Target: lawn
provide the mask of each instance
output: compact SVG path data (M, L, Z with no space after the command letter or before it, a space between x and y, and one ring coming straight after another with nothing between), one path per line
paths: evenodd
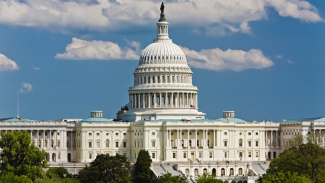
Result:
M59 183L81 183L78 179L74 178L60 178L58 182Z

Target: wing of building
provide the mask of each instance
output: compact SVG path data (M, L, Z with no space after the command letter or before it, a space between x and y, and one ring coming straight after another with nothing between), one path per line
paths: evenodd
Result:
M191 182L197 175L204 173L215 173L220 179L237 181L242 180L254 181L260 175L264 173L268 167L269 161L277 157L284 148L288 139L297 134L305 135L316 131L320 132L324 143L325 118L311 118L291 120L282 122L248 122L235 116L234 111L224 111L221 118L213 120L205 120L205 113L198 112L198 88L192 84L192 72L186 61L186 56L180 47L173 43L168 34L168 24L163 13L157 25L157 38L148 46L144 49L140 57L138 66L134 72L134 85L129 88L129 103L121 108L116 114L116 119L103 118L103 111L92 111L90 118L82 119L64 119L56 121L41 121L18 118L12 118L0 119L1 132L17 130L27 130L32 138L32 143L50 153L49 162L52 166L73 162L74 165L93 161L99 153L114 155L118 153L126 156L130 162L135 162L140 149L148 150L153 161L152 169L156 177L168 171L174 175L186 175Z

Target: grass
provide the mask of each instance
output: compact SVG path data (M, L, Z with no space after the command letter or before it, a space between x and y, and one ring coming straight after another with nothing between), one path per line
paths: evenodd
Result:
M60 178L58 182L59 183L81 183L78 179L74 178Z

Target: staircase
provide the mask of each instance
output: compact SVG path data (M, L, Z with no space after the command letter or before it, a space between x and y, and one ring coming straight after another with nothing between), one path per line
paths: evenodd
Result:
M263 167L256 162L257 163L252 163L252 169L255 174L261 176L266 173L266 170L263 168L265 167Z

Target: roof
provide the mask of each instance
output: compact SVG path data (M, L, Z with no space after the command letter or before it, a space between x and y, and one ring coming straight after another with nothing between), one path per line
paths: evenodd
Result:
M230 122L248 122L244 120L239 118L219 118L217 119L216 120L216 121L220 121L225 122L229 121Z
M109 119L101 117L92 117L90 118L86 118L80 121L81 122L112 122L113 120L114 119Z
M300 118L294 119L283 121L284 122L295 122L310 121L325 121L325 117L316 117L314 118Z
M0 119L0 121L17 122L20 121L30 122L34 122L39 120L35 120L23 118L11 117L13 118L4 118Z

